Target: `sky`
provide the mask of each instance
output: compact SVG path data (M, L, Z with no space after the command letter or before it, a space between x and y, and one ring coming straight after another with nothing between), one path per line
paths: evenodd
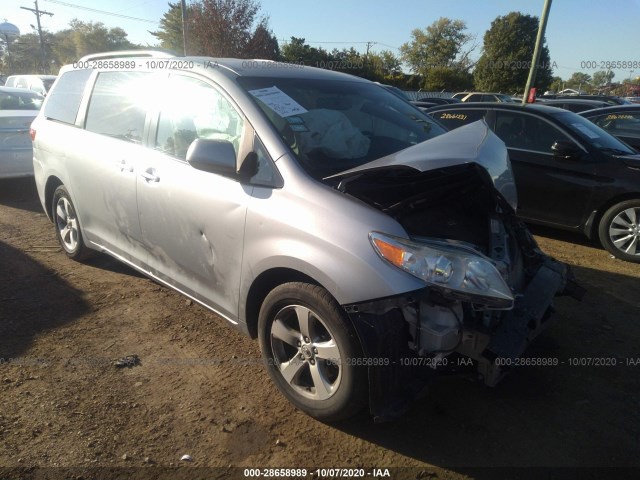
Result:
M411 31L417 28L423 29L441 17L463 20L467 26L467 32L477 36L478 47L472 56L476 58L481 54L482 37L496 17L516 11L541 17L544 0L284 0L260 0L261 7L260 14L269 18L269 25L281 44L293 36L305 38L308 44L329 50L353 47L364 53L369 41L371 51L389 50L397 54L399 46L411 40ZM630 62L632 67L614 68L614 82L640 75L640 0L555 0L552 4L546 34L554 74L567 80L574 72L581 71L590 75L599 70L606 70L606 62ZM107 27L121 27L128 33L129 41L151 46L156 45L156 39L148 31L158 29L158 22L168 9L167 0L39 0L39 9L54 14L41 16L42 27L52 32L66 28L73 17L85 21L103 22ZM36 15L19 7L34 8L34 0L2 0L0 8L0 22L7 21L17 26L23 34L33 32L31 25L36 25ZM119 16L109 15L95 10L112 13Z

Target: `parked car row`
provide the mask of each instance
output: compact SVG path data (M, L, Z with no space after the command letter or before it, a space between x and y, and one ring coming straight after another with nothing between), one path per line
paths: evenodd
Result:
M549 323L555 295L580 293L567 267L544 254L517 215L516 181L504 144L484 122L475 122L449 132L436 120L377 84L345 74L313 68L289 69L232 59L180 58L181 69L147 69L149 57L168 57L156 52L128 52L84 57L78 64L98 64L105 68L87 69L65 66L32 126L35 179L42 207L53 223L60 244L69 257L80 261L93 251L103 251L216 312L241 331L258 339L267 371L282 394L307 414L328 422L346 418L366 406L378 420L397 416L435 374L464 371L494 386L507 371L497 359L516 359ZM107 68L124 62L88 62L97 59L131 60L132 70Z
M519 199L518 214L527 221L582 232L590 238L597 236L605 248L615 256L631 262L640 262L640 153L599 127L597 123L613 128L621 114L611 113L593 114L594 124L582 116L569 111L539 104L530 104L525 106L496 103L464 103L466 104L433 107L427 112L450 129L455 129L482 119L506 143L513 169ZM624 114L622 120L628 127L625 131L634 131L637 122L632 115ZM615 112L622 107L613 107Z

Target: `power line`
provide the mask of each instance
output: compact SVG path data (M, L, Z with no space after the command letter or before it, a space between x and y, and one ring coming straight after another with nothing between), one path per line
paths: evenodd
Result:
M159 24L159 21L150 20L137 17L130 16L106 11L87 7L75 4L64 2L57 0L45 0L45 1L57 4L68 7L102 14L132 20L144 22L154 24Z

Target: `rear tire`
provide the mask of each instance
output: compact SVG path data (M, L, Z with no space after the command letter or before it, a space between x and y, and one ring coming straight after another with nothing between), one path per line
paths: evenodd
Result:
M82 235L79 220L74 205L68 192L64 185L60 185L54 192L52 206L52 216L54 221L57 239L68 257L78 261L80 261L90 257L93 251L87 248Z
M342 309L326 290L316 285L298 282L293 282L278 286L267 295L260 311L258 324L260 347L269 375L283 395L298 408L316 419L327 422L343 420L358 413L366 403L367 388L366 379L366 368L357 359L362 359L362 347Z
M631 262L640 263L640 199L634 199L621 202L608 209L603 215L599 225L599 236L601 243L606 250L616 257Z

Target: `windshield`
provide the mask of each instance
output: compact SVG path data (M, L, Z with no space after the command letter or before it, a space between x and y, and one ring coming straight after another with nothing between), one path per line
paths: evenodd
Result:
M415 107L376 84L356 81L285 78L244 77L238 80L256 102L293 152L304 169L316 178L322 178L369 162L404 149L444 133L445 129Z
M12 92L2 91L0 94L0 110L39 110L42 104L44 97L34 92L27 91L21 92Z
M621 154L637 154L634 150L624 143L587 119L579 115L569 112L564 112L555 115L569 130L591 145L601 150L609 150Z

